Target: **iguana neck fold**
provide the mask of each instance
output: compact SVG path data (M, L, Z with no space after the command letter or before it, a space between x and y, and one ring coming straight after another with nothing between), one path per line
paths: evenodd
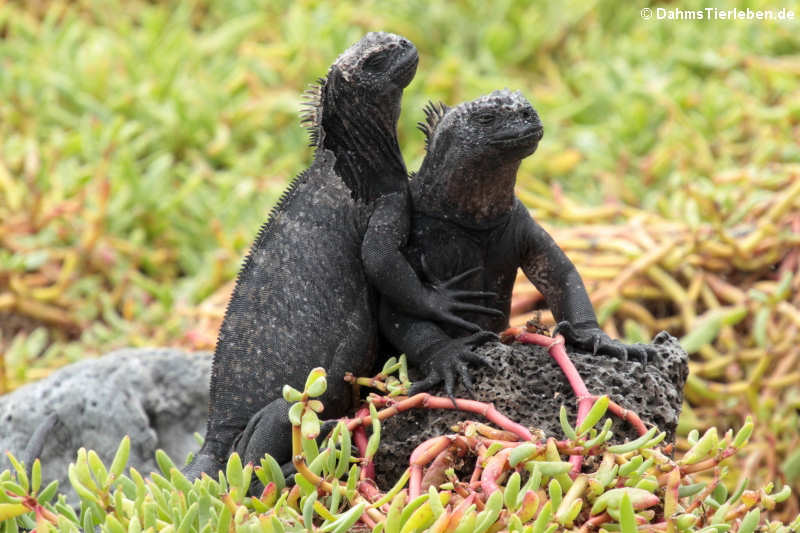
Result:
M514 187L521 160L483 159L479 158L469 159L432 156L426 159L421 168L415 184L414 206L415 210L434 216L438 213L446 214L438 217L449 219L458 224L469 227L491 227L503 221L512 211L514 204Z
M321 146L332 151L336 157L335 170L352 191L354 196L368 202L381 195L395 190L407 181L407 170L401 155L396 130L400 110L399 106L388 113L385 107L368 102L339 97L334 87L326 86L324 97L322 128L324 135ZM327 109L335 109L336 112L326 113Z
M401 108L402 91L413 79L418 63L418 54L413 44L401 36L380 32L368 34L338 57L325 78L309 91L310 102L304 120L310 126L312 145L329 150L336 156L335 170L350 190L353 198L368 203L385 194L408 189L407 173L398 142L396 130Z

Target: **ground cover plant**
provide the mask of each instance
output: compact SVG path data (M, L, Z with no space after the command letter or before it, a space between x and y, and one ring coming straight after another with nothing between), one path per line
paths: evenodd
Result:
M610 407L607 395L596 398L573 425L560 413L566 441L537 436L481 402L420 394L411 397L399 396L409 389L405 361L392 358L376 377L359 379L393 392L385 396L373 395L355 419L340 422L321 446L317 446L323 404L317 399L326 389L325 369L312 369L302 392L286 385L282 393L291 406L294 476L292 485L287 487L278 462L266 455L259 466L244 465L234 453L216 480L206 475L190 484L163 450L156 453L161 473L152 473L148 479L132 468L124 475L131 440L125 437L108 469L93 451L79 450L76 462L69 466L69 480L81 499L79 513L65 503L55 481L41 489L41 467L37 458L29 474L10 454L15 472L0 473L0 520L6 533L25 528L41 531L86 531L99 527L101 531L306 531L339 532L367 528L376 532L453 531L482 533L486 531L551 532L568 529L583 531L756 531L790 532L800 529L800 514L790 525L762 518L762 513L787 500L792 490L787 485L776 491L772 483L754 491L743 478L731 494L722 482L729 470L722 463L745 445L755 429L750 418L736 434L731 429L720 439L714 427L701 436L695 429L689 437L692 447L678 460L672 459L672 444L658 448L665 435L653 426L637 440L608 446L610 420L595 428ZM380 491L372 477L372 460L380 443L381 421L414 405L432 408L456 408L486 415L499 429L476 422L464 422L455 434L439 436L422 443L411 455L410 464L390 490ZM455 468L466 456L475 456L471 476L459 478ZM522 331L517 338L551 343L552 338ZM713 480L695 483L694 474L713 470ZM249 497L250 483L261 483L262 489ZM588 473L581 472L582 460L593 461Z
M627 9L611 2L573 2L549 6L515 2L407 3L389 11L381 4L298 2L4 2L0 9L0 391L9 391L66 363L128 345L174 345L194 349L211 349L233 275L256 229L285 184L310 158L306 135L297 119L303 87L325 71L336 54L372 28L406 35L421 51L420 71L405 96L399 134L409 168L415 169L422 157L422 136L413 130L427 98L455 103L503 86L520 90L538 107L546 133L537 155L523 163L517 193L578 265L608 331L632 341L647 339L663 328L680 337L693 358L678 448L691 447L690 430L740 428L752 414L754 434L731 469L730 492L741 475L756 483L800 486L799 275L797 248L800 240L800 94L797 83L800 46L798 22L643 21L638 6ZM516 296L514 324L522 324L539 304L536 292L521 284ZM796 494L768 513L788 521L800 510ZM682 9L702 9L700 2L685 2Z

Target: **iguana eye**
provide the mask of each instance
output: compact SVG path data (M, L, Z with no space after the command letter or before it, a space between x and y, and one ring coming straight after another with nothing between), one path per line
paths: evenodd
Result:
M475 121L479 124L483 126L487 126L492 124L495 120L495 114L486 112L480 114L475 117Z
M363 66L364 70L375 72L376 71L383 70L387 63L389 58L389 54L388 51L384 51L375 54L371 56L364 61Z

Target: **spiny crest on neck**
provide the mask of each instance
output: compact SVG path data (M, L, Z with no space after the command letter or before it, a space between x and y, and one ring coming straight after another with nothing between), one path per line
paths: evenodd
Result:
M322 117L324 88L327 82L327 78L321 76L316 83L310 84L303 95L305 101L301 104L303 108L301 111L301 124L303 124L309 133L309 146L316 147L321 146L323 138L322 125Z
M423 109L425 116L425 122L420 121L417 124L418 129L425 135L425 146L427 151L429 149L431 140L436 129L442 118L450 108L443 103L442 102L436 103L429 101Z

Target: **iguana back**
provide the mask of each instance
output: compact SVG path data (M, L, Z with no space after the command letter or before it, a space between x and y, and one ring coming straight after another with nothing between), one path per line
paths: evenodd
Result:
M376 333L374 315L374 299L360 265L360 241L363 207L356 204L349 190L333 171L334 159L330 151L319 151L311 167L296 179L261 230L240 273L220 331L212 369L209 420L205 448L220 459L227 457L232 443L256 412L280 395L282 385L286 383L301 389L309 371L316 366L326 367L332 375L344 375L345 370L367 370L374 359ZM342 397L336 383L331 383L330 395L334 398ZM348 325L347 329L326 329L331 322ZM338 371L335 365L348 366Z

